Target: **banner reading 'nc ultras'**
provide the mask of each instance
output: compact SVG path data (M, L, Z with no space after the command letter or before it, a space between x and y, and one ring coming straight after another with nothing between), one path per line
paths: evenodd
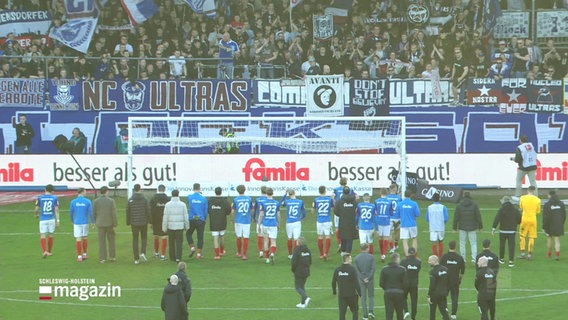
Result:
M61 79L52 79L49 87L50 95L50 110L77 110L80 105L84 111L182 111L186 112L219 111L249 111L251 98L251 88L250 81L244 80L174 80L152 81L138 81L134 84L122 81L80 81Z

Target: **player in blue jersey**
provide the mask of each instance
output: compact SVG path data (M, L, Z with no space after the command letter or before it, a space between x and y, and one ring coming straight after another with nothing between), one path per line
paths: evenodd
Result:
M287 192L289 198L284 200L283 204L286 208L286 232L288 239L287 243L288 253L288 258L291 259L292 255L293 248L297 245L297 241L301 235L301 221L305 218L306 214L303 200L296 198L294 189L289 189Z
M340 199L343 194L343 190L347 185L348 179L344 177L342 177L339 182L341 186L334 188L334 189L332 197L333 197L334 204ZM335 234L336 238L339 248L341 247L341 240L339 236L339 217L335 215L334 216ZM350 192L350 194L355 195L353 189L349 188ZM340 249L338 249L339 253Z
M391 234L390 249L390 253L394 253L398 248L398 241L400 238L400 216L397 216L396 210L398 203L402 201L401 197L398 194L398 186L395 182L389 186L389 194L385 197L390 200L392 205L391 208Z
M388 191L385 187L380 190L380 197L374 201L376 213L376 227L377 233L379 240L379 245L381 256L381 262L384 262L386 258L386 255L390 241L391 229L391 214L393 205L393 201L387 198Z
M315 198L312 207L312 212L317 214L316 222L316 226L318 239L318 247L320 255L320 259L323 259L327 261L330 245L330 238L332 227L331 217L332 213L333 203L333 199L326 195L326 186L320 186L318 191L319 191L320 196ZM323 239L325 236L325 248L324 250Z
M194 183L193 187L194 193L188 196L188 218L190 222L190 227L186 234L187 241L190 248L190 257L192 257L195 252L195 248L193 238L193 233L197 230L197 254L196 259L203 259L202 250L204 242L204 237L205 223L208 213L208 203L206 198L201 194L200 185L199 183Z
M238 185L237 188L238 196L233 199L232 208L232 213L235 224L235 228L237 252L237 257L239 257L243 260L247 260L247 252L250 234L251 217L251 213L254 208L251 197L245 195L246 187L243 185Z
M49 184L45 186L45 193L39 196L35 204L35 217L40 219L39 223L40 241L43 259L52 255L53 239L53 235L55 228L59 226L60 221L59 214L59 205L57 197L52 194L54 190L53 185Z
M88 258L87 253L88 243L87 239L89 228L89 220L91 223L91 227L94 228L94 222L95 224L92 208L92 204L90 200L84 197L85 191L84 187L77 190L78 195L77 198L73 199L70 204L70 219L74 226L74 236L76 240L77 260L79 263Z
M370 203L370 196L368 192L363 195L363 201L357 204L357 212L356 216L357 224L359 231L359 235L360 245L367 244L371 255L374 253L373 244L373 239L375 223L375 208L374 204Z
M418 248L417 239L418 232L417 227L416 218L420 217L420 211L419 207L417 203L411 199L413 192L407 189L405 192L405 199L398 204L396 211L396 215L400 217L400 237L403 243L404 253L407 258L408 256L408 240L412 239L412 248Z
M280 224L280 207L281 203L273 199L273 188L267 188L267 198L264 202L261 208L259 218L259 223L262 227L262 231L264 236L263 242L264 246L264 255L266 259L266 263L274 264L274 258L276 250L276 243L278 232L278 228Z
M432 253L440 258L444 253L444 246L443 242L445 233L445 225L448 220L448 211L446 206L440 203L440 197L439 193L435 193L432 197L433 204L432 204L427 208L425 216L426 220L429 224L430 238L431 243L432 241Z
M261 195L255 199L254 210L254 215L253 219L256 223L257 241L257 246L259 253L259 258L264 258L263 242L264 236L262 232L261 224L258 222L260 211L260 209L265 201L268 199L266 195L267 186L261 186Z

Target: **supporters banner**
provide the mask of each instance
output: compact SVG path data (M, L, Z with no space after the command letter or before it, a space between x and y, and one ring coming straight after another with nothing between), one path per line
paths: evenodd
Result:
M528 38L530 29L530 12L524 12L504 11L501 16L497 18L496 24L493 31L493 38L498 39L509 39L514 36L521 38Z
M26 49L31 43L32 37L38 36L38 35L45 39L52 21L50 13L47 11L18 11L4 10L0 12L0 38L6 38L9 33L13 33L20 46ZM6 39L1 39L0 45L4 46Z
M332 75L328 76L305 76L306 94L306 115L329 116L339 116L343 115L344 105L342 100L343 94L343 83L344 85L343 75Z
M440 105L445 104L449 104L450 101L449 92L451 92L451 83L447 80L443 80L439 81L439 87L434 90L431 80L389 80L389 103L391 107L408 106ZM434 94L441 94L441 97L436 98Z
M350 97L349 116L364 116L368 117L381 116L389 116L389 81L386 79L350 79Z
M213 0L185 0L186 3L190 6L193 11L199 14L203 14L209 18L214 19L216 18L216 12L215 1Z
M251 86L249 80L175 80L153 81L137 81L134 85L130 82L116 81L80 81L60 79L52 79L49 83L49 105L52 110L75 110L77 106L81 106L83 111L144 111L159 112L163 111L194 112L242 112L249 111L251 96Z
M127 13L131 23L133 26L137 26L153 16L158 10L158 8L153 0L141 0L143 1L135 0L121 0L122 5Z
M532 80L528 87L528 97L527 112L546 113L556 113L563 112L563 80Z
M333 15L325 15L321 16L313 15L313 35L314 39L322 40L332 38L334 30L333 27Z
M527 104L528 100L528 95L527 80L524 78L505 78L501 80L501 93L504 97L500 99L498 104L500 113L516 114L523 113L526 111Z
M467 94L467 98L468 104L477 105L494 105L498 104L499 100L503 101L501 91L501 82L491 78L472 78L468 80Z
M96 28L100 11L100 10L95 0L86 0L79 2L72 0L65 0L64 2L66 13L67 21L60 26L55 26L50 30L49 37L60 42L65 45L73 49L83 53L87 53L91 40Z
M0 79L0 107L10 107L33 108L43 108L44 104L45 84L45 80L41 79L10 79L6 78L4 79Z
M536 14L537 14L536 21L536 32L537 38L549 38L564 37L568 37L568 11L564 10L552 11L542 11L538 10Z

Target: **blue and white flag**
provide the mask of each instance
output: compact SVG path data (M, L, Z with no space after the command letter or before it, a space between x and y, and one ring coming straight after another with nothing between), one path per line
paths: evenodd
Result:
M499 1L495 0L485 0L482 21L484 29L484 36L488 36L493 33L493 29L497 22L497 18L501 16L502 14L500 6Z
M67 22L59 27L52 28L49 34L49 37L56 40L69 47L83 53L87 53L91 40L97 25L97 18L88 18L86 19L75 19L67 21Z
M156 5L153 0L121 0L123 7L127 13L131 23L134 27L142 23L154 15L158 11L158 7Z
M213 19L216 18L216 12L215 1L213 0L185 0L185 1L196 13L205 15L209 18Z

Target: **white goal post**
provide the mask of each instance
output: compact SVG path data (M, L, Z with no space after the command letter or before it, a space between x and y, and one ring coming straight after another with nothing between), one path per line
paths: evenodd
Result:
M186 116L184 117L128 117L128 193L130 197L133 186L133 159L139 154L159 153L176 154L212 154L211 161L216 161L217 153L230 153L236 150L242 154L259 154L263 153L287 155L291 154L360 153L396 153L400 156L399 181L406 181L406 117L395 116L381 117L274 117L220 116L214 117ZM403 195L406 183L401 183L401 191ZM218 158L220 162L224 158Z

